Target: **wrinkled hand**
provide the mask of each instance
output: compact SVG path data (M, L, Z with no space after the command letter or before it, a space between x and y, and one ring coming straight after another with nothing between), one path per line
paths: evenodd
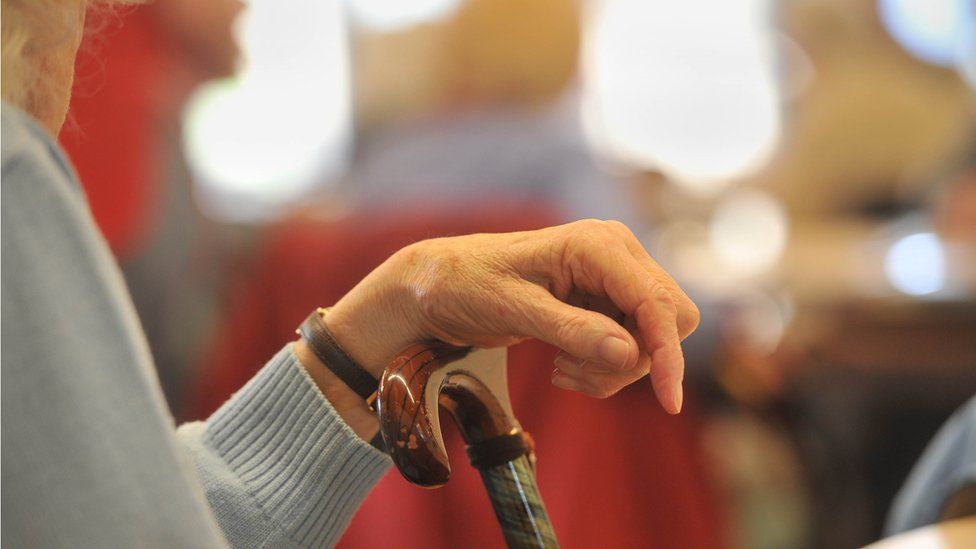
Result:
M671 277L653 260L626 226L618 222L587 220L535 231L501 234L481 234L424 241L404 248L375 270L338 303L325 320L344 349L377 376L397 352L411 343L432 339L479 347L508 346L526 338L537 338L561 348L552 379L554 386L604 398L649 373L658 399L669 413L681 411L684 362L680 342L698 326L699 311Z

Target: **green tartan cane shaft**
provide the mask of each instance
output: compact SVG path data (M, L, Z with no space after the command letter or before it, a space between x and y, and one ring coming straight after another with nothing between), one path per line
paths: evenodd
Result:
M537 487L534 472L526 455L502 465L479 470L507 544L511 548L558 548L559 546Z

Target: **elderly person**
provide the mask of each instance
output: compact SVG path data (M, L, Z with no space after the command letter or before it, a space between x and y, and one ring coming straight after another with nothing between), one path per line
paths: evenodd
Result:
M54 140L64 120L70 95L74 57L82 34L86 4L83 0L3 0L2 39L2 320L5 338L2 353L2 541L12 546L191 547L232 545L281 547L333 544L367 491L390 465L386 456L366 443L379 429L364 400L338 378L302 340L286 345L254 378L207 421L172 427L140 328L116 265L93 223L74 173ZM612 222L586 221L532 232L469 236L420 242L395 254L338 302L324 319L339 345L375 378L397 351L413 342L434 339L472 346L506 346L524 338L536 337L562 348L551 382L558 387L603 397L649 374L660 403L672 414L681 410L683 360L679 341L697 325L697 309L623 225ZM601 313L582 306L598 302Z

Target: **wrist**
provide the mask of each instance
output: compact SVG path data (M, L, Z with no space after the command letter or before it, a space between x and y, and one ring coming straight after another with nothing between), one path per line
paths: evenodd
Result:
M325 325L345 352L375 378L379 379L387 365L400 350L424 338L414 292L409 282L408 266L402 259L402 254L398 253L371 273L332 307L324 319Z
M365 400L350 388L329 369L317 356L304 340L300 338L294 345L294 353L313 381L322 393L346 424L363 440L370 441L378 430L378 422L375 415L369 408Z

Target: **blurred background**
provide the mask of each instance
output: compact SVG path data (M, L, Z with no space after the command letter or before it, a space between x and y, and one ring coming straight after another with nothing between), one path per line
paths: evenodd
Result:
M939 425L976 391L976 3L969 0L350 0L158 1L138 8L93 12L80 58L70 121L60 136L81 176L98 223L123 267L174 413L179 420L205 418L287 341L311 307L331 304L397 248L436 235L523 230L589 217L622 219L701 306L703 325L685 344L688 364L686 411L676 418L661 413L645 383L600 402L558 391L548 383L554 349L532 342L511 350L512 394L518 414L538 444L540 486L565 547L855 547L879 538L892 498ZM357 515L340 546L494 547L502 542L478 478L464 462L462 444L450 434L455 478L442 491L420 491L390 472Z

